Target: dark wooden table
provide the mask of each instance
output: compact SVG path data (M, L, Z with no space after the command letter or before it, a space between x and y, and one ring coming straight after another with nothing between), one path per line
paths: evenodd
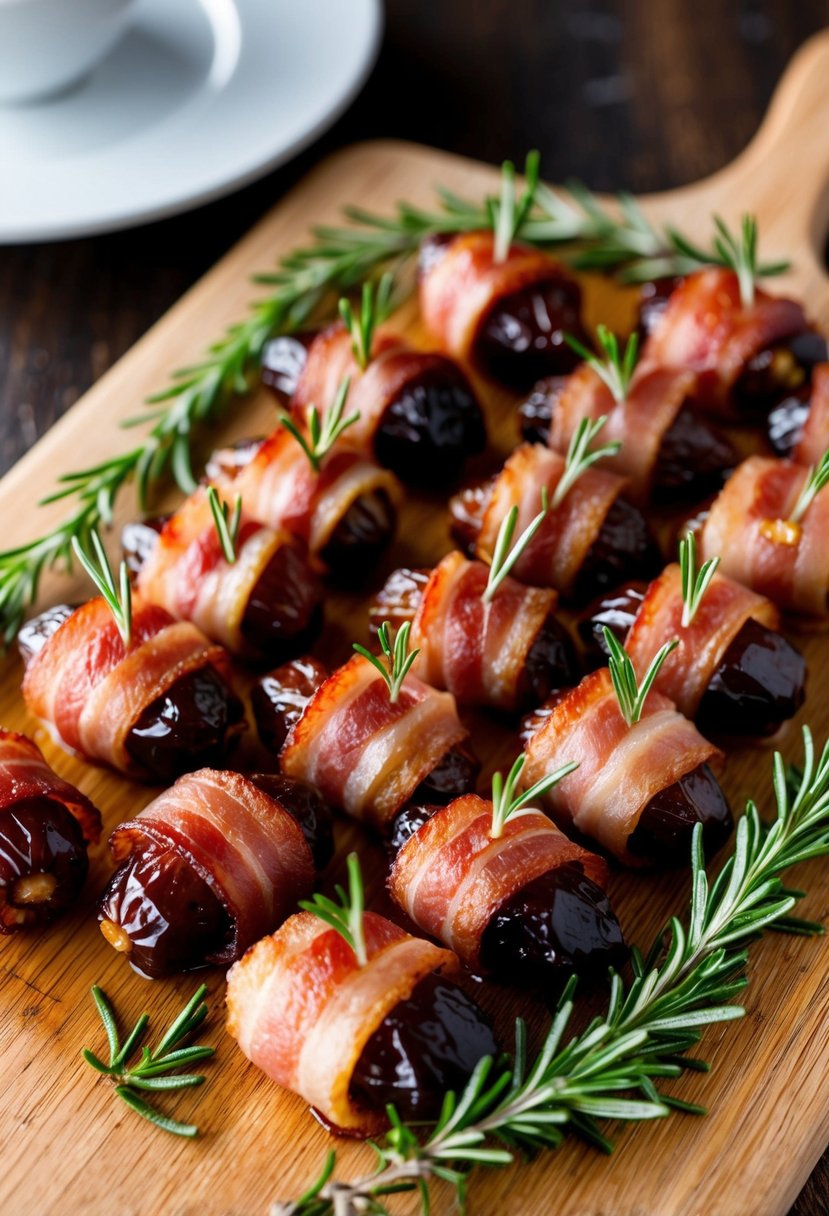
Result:
M230 198L183 217L120 234L59 244L3 249L0 258L0 469L8 468L316 159L352 140L381 136L407 137L494 162L539 147L545 176L553 181L576 175L596 189L645 191L683 184L728 163L753 134L786 62L803 40L829 22L829 0L550 0L387 0L387 32L380 60L364 92L348 114L319 143L287 167ZM792 1210L792 1216L829 1214L829 1156L827 1152Z

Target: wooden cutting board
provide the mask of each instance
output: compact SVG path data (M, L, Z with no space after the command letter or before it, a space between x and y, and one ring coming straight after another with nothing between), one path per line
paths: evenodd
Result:
M74 914L45 931L0 940L0 1108L4 1110L0 1209L11 1216L86 1213L264 1216L271 1201L297 1196L314 1176L331 1142L298 1099L279 1090L247 1063L223 1030L223 976L206 971L211 1011L205 1038L219 1048L204 1089L169 1100L168 1111L201 1124L199 1141L181 1141L151 1128L127 1110L79 1057L82 1045L103 1051L103 1033L89 997L91 983L100 983L130 1023L146 1006L157 1030L193 991L198 978L152 983L140 979L104 942L94 921L94 901L110 870L103 844L94 854L85 899ZM684 1078L673 1092L712 1108L706 1120L678 1116L636 1129L614 1127L619 1151L609 1160L574 1141L528 1166L478 1175L471 1187L471 1210L479 1216L555 1213L559 1216L769 1216L785 1213L829 1140L829 942L770 936L752 950L745 1020L707 1031L702 1048L714 1071ZM305 240L311 223L334 221L345 202L387 212L399 198L429 205L436 182L473 197L494 188L495 169L424 148L384 141L346 149L319 166L148 333L0 483L4 546L30 538L61 518L62 507L34 508L59 474L116 453L130 441L118 426L176 367L196 359L207 344L244 311L252 292L248 278ZM707 241L712 210L734 223L746 209L758 213L764 257L791 256L794 269L778 286L803 296L816 321L829 328L829 296L821 253L829 205L829 33L807 45L792 63L759 136L731 166L702 183L644 200L647 212ZM11 656L0 671L0 722L35 735L55 767L99 803L108 829L146 804L152 793L64 756L30 720L19 698L20 664ZM668 913L685 908L684 880L617 873L611 890L629 939L646 946ZM442 502L413 497L404 510L399 541L375 581L399 563L430 564L449 547ZM365 639L365 592L330 595L323 657L335 662L346 657L352 639ZM725 785L737 809L749 793L770 808L770 752L743 748L732 753ZM802 638L811 667L806 714L820 742L829 731L829 641ZM339 858L324 879L339 878L344 853L358 842L374 907L384 910L382 852L343 821L338 826ZM586 283L588 321L622 325L630 319L630 298L603 281ZM506 1035L519 1010L543 1026L541 1006L528 997L487 985L475 987ZM481 384L497 462L515 441L514 400ZM216 439L261 432L273 424L273 406L263 394L238 404ZM802 867L795 881L809 891L801 914L818 919L829 915L829 862ZM498 764L512 757L517 746L507 732L473 720L478 749ZM346 1141L337 1149L344 1178L371 1168L370 1150ZM51 576L43 585L44 603L82 594L82 585ZM400 318L417 343L425 341L411 307ZM789 756L799 757L798 734L792 729L782 745ZM119 523L136 510L127 492ZM437 1197L435 1211L450 1210L449 1193Z

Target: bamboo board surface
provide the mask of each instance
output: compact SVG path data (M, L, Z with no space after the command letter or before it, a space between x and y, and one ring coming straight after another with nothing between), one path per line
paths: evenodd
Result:
M88 993L99 982L127 1021L149 1008L156 1029L181 1006L201 977L150 983L136 976L100 935L92 912L110 869L104 844L94 851L84 900L71 916L41 932L0 940L0 1107L4 1112L0 1208L11 1216L86 1213L258 1216L274 1200L296 1196L315 1175L331 1142L298 1098L279 1090L247 1063L223 1029L223 975L205 971L211 1014L204 1039L219 1048L204 1089L168 1100L170 1113L199 1122L203 1135L193 1143L166 1136L130 1113L80 1059L82 1045L101 1050L103 1033ZM710 1076L688 1075L671 1092L712 1108L704 1122L681 1116L618 1132L618 1152L608 1160L574 1141L526 1167L479 1175L471 1187L471 1211L479 1216L509 1213L567 1216L773 1216L787 1210L829 1140L829 1034L829 937L817 941L771 936L752 949L746 1019L706 1031L701 1051L714 1065ZM189 362L247 307L251 276L306 239L309 224L334 221L345 202L385 212L399 199L429 205L436 182L473 197L493 188L496 170L432 150L396 143L373 143L347 149L320 165L156 325L0 483L4 546L27 539L61 518L61 505L33 509L61 473L115 453L130 443L117 422L135 414L144 396L164 385L171 369ZM829 293L820 253L829 213L829 33L809 43L792 64L760 133L737 162L703 183L644 200L651 217L671 220L694 237L708 238L712 210L733 222L747 209L759 215L763 257L790 256L794 270L776 288L802 294L815 321L829 329ZM29 717L19 697L20 663L11 656L0 669L0 723L35 735L52 764L100 805L107 831L147 803L154 793L63 755ZM610 890L630 941L647 944L668 913L685 909L684 880L616 874ZM441 499L412 496L404 511L397 543L367 590L398 564L430 565L450 547ZM366 591L329 596L322 658L339 662L366 632ZM731 751L725 785L736 810L750 793L767 810L770 804L770 753L745 748ZM805 713L820 742L829 732L829 640L801 637L811 667ZM338 823L338 857L323 880L340 879L344 853L359 844L372 907L386 912L381 851L343 820ZM513 399L481 383L493 443L488 463L496 464L516 441ZM631 299L606 283L586 282L587 322L629 323ZM488 984L475 989L505 1032L518 1011L542 1026L541 1010L531 999ZM262 432L273 424L273 405L261 394L239 404L215 440ZM829 916L829 862L802 867L795 882L810 892L799 914L820 919ZM473 741L494 766L512 757L516 746L508 731L475 718ZM371 1167L368 1149L343 1141L337 1149L344 1178ZM43 603L81 596L83 587L52 576L43 585ZM424 344L413 307L399 317L416 343ZM797 758L798 732L790 729L782 750ZM119 524L136 510L128 492L120 505ZM449 1194L438 1195L435 1211L449 1210Z

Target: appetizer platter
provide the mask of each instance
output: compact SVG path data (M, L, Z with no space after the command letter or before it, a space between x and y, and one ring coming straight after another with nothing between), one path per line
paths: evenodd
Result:
M822 251L828 164L819 164L829 75L829 37L797 56L755 141L736 163L704 183L637 203L542 186L532 155L525 178L406 144L363 144L324 162L187 295L1 482L0 613L10 647L0 682L3 1076L11 1145L0 1191L8 1210L323 1214L450 1209L463 1192L475 1213L568 1213L785 1213L829 1139L825 1089L829 945L805 930L829 908L829 710L825 699L829 489L829 305ZM645 287L621 284L611 270L634 271Z

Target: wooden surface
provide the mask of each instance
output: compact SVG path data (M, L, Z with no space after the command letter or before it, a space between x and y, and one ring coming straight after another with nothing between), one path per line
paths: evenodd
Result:
M90 983L100 982L128 1019L148 1006L159 1026L192 990L195 979L152 984L139 980L102 940L89 912L109 870L103 849L97 850L83 908L44 933L4 941L0 966L2 1097L6 1149L0 1196L5 1212L182 1213L248 1216L297 1193L314 1173L329 1143L298 1100L279 1091L247 1065L222 1030L220 973L206 973L213 1012L206 1037L219 1048L206 1089L170 1102L172 1112L199 1120L205 1135L195 1145L166 1138L125 1110L79 1058L81 1045L101 1048L102 1032L87 995ZM771 937L753 951L746 1020L707 1032L703 1050L714 1066L711 1076L685 1078L675 1092L712 1106L704 1123L679 1117L635 1130L619 1129L619 1154L608 1161L574 1142L531 1166L478 1178L471 1193L477 1214L549 1212L586 1216L731 1216L785 1213L829 1139L829 1113L825 1100L829 943ZM0 486L6 543L24 538L60 515L60 506L33 512L20 510L49 489L59 471L116 451L125 443L117 419L134 414L137 400L164 383L169 369L198 355L206 340L243 311L249 292L247 277L302 240L309 222L333 219L342 201L387 208L399 197L426 203L435 180L468 194L492 188L493 170L423 149L387 144L356 147L321 166L224 260L25 457ZM692 235L705 237L712 205L733 221L745 207L759 212L765 256L792 255L797 263L789 286L804 293L815 319L829 326L829 301L818 255L825 226L829 155L823 135L829 102L829 36L797 60L759 139L732 170L691 190L648 202L653 214L667 214ZM647 943L667 912L682 907L675 880L616 875L611 889L630 940ZM100 804L108 829L149 800L150 793L70 760L43 741L49 759ZM447 547L443 514L434 503L414 499L406 509L400 541L387 565L435 560ZM737 808L749 793L769 807L769 754L745 749L733 753L726 785ZM327 658L344 658L349 641L366 630L360 598L341 596L330 600ZM824 694L826 640L806 639L811 669L810 696L805 715L821 738L829 728ZM603 284L589 283L588 320L623 324L630 302ZM0 721L32 731L18 697L19 665L9 660L0 685ZM813 864L797 874L809 893L801 914L818 918L829 914L827 865ZM529 999L487 986L480 996L505 1027L519 1007L539 1021L539 1011ZM514 436L509 397L483 389L490 422L502 452ZM255 433L272 415L268 402L259 398L240 409L225 434ZM380 853L360 838L360 848L375 896L382 880ZM343 1173L367 1168L371 1156L360 1146L346 1145L340 1154ZM358 838L352 828L338 824L340 856ZM513 753L514 743L503 735L496 762ZM64 582L45 587L47 599L68 594ZM487 755L491 731L477 739Z

